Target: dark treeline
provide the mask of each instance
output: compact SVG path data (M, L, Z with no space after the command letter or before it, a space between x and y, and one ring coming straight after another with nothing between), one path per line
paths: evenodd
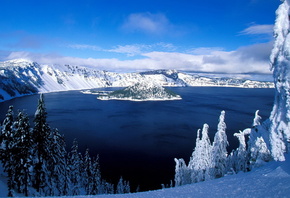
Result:
M102 194L125 193L129 193L130 189L129 182L125 181L121 178L116 186L105 181L101 176L99 161L99 156L91 158L88 148L83 155L78 150L78 144L76 140L74 141L70 151L66 151L66 144L64 138L57 129L51 129L47 122L47 115L43 95L40 96L34 118L34 127L30 126L28 115L23 112L18 110L18 114L14 117L13 106L10 106L0 129L0 160L6 174L7 178L8 196L14 196L14 192L22 193L26 196L53 196L76 195L91 195Z

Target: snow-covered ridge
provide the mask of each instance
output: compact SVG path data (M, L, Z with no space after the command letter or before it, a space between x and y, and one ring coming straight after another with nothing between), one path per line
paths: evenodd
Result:
M0 101L7 100L19 96L41 92L49 92L86 89L105 87L127 87L141 81L154 82L162 86L215 86L230 87L253 88L273 88L274 86L272 82L264 82L240 79L228 78L217 78L203 77L195 74L191 74L174 70L159 70L136 73L119 73L103 71L85 67L70 65L41 65L35 62L29 61L22 59L0 62Z

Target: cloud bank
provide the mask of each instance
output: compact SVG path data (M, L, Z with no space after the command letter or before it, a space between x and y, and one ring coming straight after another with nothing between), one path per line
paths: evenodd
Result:
M182 53L166 51L150 51L146 52L146 49L150 47L149 45L141 46L118 46L115 48L109 50L119 53L125 53L131 55L139 54L143 57L127 60L121 60L114 58L104 59L86 58L82 58L63 56L56 54L41 54L19 51L9 52L0 51L0 57L5 57L5 60L21 58L24 58L44 64L67 64L88 66L103 70L114 71L137 71L159 69L172 69L202 72L240 73L270 73L269 66L269 62L268 58L272 48L272 42L264 43L241 47L234 51L224 51L219 48L203 48L190 50L186 53ZM92 48L96 50L101 50L93 46L80 45L73 47L84 48ZM169 45L168 48L173 47ZM207 52L203 54L200 52Z

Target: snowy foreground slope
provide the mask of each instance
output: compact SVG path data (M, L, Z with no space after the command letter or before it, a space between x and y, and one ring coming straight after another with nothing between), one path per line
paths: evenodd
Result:
M232 197L230 198L237 197L252 197L272 197L270 198L279 197L290 197L290 158L284 162L270 162L266 165L260 168L252 170L251 172L244 173L242 172L235 175L226 176L222 178L188 185L172 188L165 189L161 190L137 193L118 195L111 195L89 196L79 196L82 197L88 197L109 198L113 197L122 198L152 198L159 198L164 197L173 198L182 197L193 198Z
M194 198L231 197L231 198L238 197L262 197L264 198L269 197L274 198L290 197L290 157L288 154L286 162L268 162L265 166L258 168L246 173L241 172L235 175L231 175L218 179L182 186L178 187L146 192L128 194L116 195L81 196L77 196L80 198L85 197L108 198L157 198L162 198L160 197L169 198L181 197ZM6 184L0 181L0 197L7 197L7 189Z
M254 88L273 88L273 82L263 82L250 80L230 78L212 77L203 77L198 75L181 72L174 70L160 70L135 73L117 73L97 70L93 68L69 65L41 65L35 62L20 59L15 60L0 62L0 101L7 100L19 96L41 92L49 92L73 90L87 89L103 87L127 87L141 81L154 82L162 86L216 86L231 87Z

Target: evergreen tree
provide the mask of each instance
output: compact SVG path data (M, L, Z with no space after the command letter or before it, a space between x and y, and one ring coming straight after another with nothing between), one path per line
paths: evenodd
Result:
M108 181L102 180L101 183L101 194L114 194L114 185L110 183L106 182Z
M89 154L89 149L86 149L83 162L83 180L84 184L83 184L87 195L90 195L92 192L92 187L93 181L92 183L93 177L92 163L91 158Z
M124 188L123 179L121 176L118 182L116 190L116 194L124 194Z
M49 126L47 122L47 114L44 101L44 97L42 93L38 102L38 104L37 109L35 113L34 126L33 131L33 135L35 147L34 176L34 186L39 193L44 193L44 188L49 185L47 175L48 177L47 162L47 161L50 156L49 151L50 145L49 138L51 131Z
M267 130L261 125L260 124L261 116L258 115L258 109L255 114L255 117L253 121L253 127L250 129L248 129L249 133L249 139L247 143L248 145L249 168L250 170L254 167L258 167L265 163L266 162L271 160L271 155L266 143L264 140L265 135L263 132Z
M246 172L248 167L247 165L248 161L248 155L246 147L245 136L245 135L249 134L249 129L247 129L243 131L238 132L240 133L235 133L234 136L236 136L238 138L239 142L239 146L236 150L234 154L234 167L233 167L235 172L237 172L241 171Z
M225 115L225 111L222 111L220 116L219 121L218 128L214 138L212 154L212 159L214 166L214 177L216 178L223 177L227 172L227 151L226 146L227 148L228 144L226 133L226 125L224 121Z
M189 162L188 167L190 171L190 175L191 183L195 183L200 181L199 180L198 178L201 178L201 173L199 164L200 152L201 152L200 145L200 129L198 129L197 132L196 145L193 152Z
M92 195L101 194L101 175L99 161L99 156L97 156L97 157L94 161L93 159L92 170L92 189L91 193Z
M15 165L16 167L15 158L15 154L18 152L15 150L14 129L13 106L10 106L3 122L3 125L1 137L1 147L2 153L1 160L3 164L4 170L7 174L8 197L12 197L14 195L15 181L16 174Z
M179 186L187 184L191 183L190 182L190 171L186 165L185 161L181 158L182 159L176 159L176 158L174 159L176 164L175 169L175 186Z
M67 191L66 176L66 158L65 141L63 136L61 136L57 129L54 129L49 139L50 144L49 153L50 155L48 159L48 168L47 166L49 173L49 195L53 196L55 195L59 196L60 195L66 195Z
M208 130L209 126L206 124L204 124L202 132L202 137L200 143L200 149L201 149L199 161L200 169L201 169L203 174L202 175L201 181L204 181L209 180L213 178L213 172L212 153L212 148L208 134Z
M128 182L122 179L124 178L120 177L119 181L116 188L116 194L119 194L130 193L130 187L129 182Z
M19 112L16 121L14 125L15 131L14 140L15 144L15 148L14 159L16 165L15 166L16 175L15 180L18 191L19 192L24 193L25 197L29 195L29 187L31 184L31 174L30 170L32 166L33 143L32 138L32 131L30 127L29 120L28 116L22 112Z
M69 154L68 155L68 173L69 179L71 183L72 187L71 188L72 195L79 195L82 182L81 177L81 173L82 161L80 153L78 151L78 144L76 140L74 140L73 145Z
M260 117L258 113L259 113L259 111L258 109L255 113L255 117L253 121L253 126L256 126L262 124L260 122L262 118L261 119L261 115Z
M5 164L5 160L6 162L8 156L6 152L8 148L9 143L12 139L12 133L14 120L13 115L14 115L13 110L13 106L9 106L9 108L5 118L3 122L0 138L0 147L1 151L0 154L1 154L0 159L4 165Z

